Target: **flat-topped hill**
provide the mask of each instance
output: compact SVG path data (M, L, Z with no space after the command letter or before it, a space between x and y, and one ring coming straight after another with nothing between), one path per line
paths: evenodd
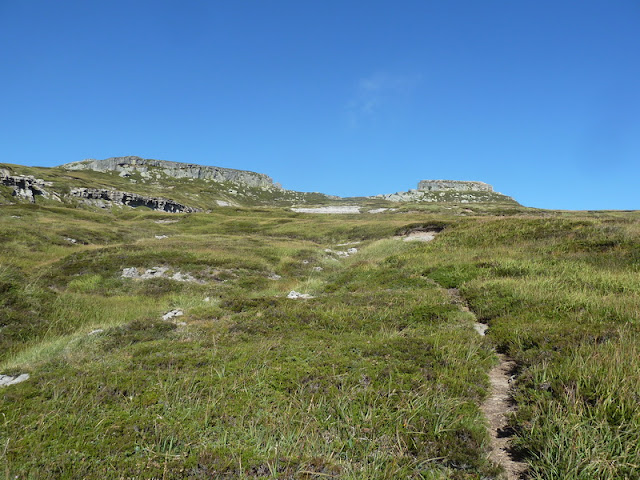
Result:
M440 180L421 180L418 185L418 191L462 191L485 192L493 192L493 187L490 185L483 182L473 181Z
M255 172L195 164L143 158L135 156L125 156L123 157L113 157L101 160L91 159L65 164L60 167L69 170L91 170L101 172L118 171L122 177L127 177L138 171L144 178L150 179L159 176L161 172L168 176L176 178L189 178L222 182L232 182L252 187L273 188L280 188L279 185L274 185L272 178L264 174Z

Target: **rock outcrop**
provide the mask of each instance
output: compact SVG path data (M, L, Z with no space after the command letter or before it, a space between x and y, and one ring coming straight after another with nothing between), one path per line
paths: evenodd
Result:
M7 186L13 187L13 195L19 198L25 199L35 204L35 197L39 195L45 198L53 198L57 200L61 200L58 196L47 191L44 187L51 186L51 183L31 176L21 175L11 175L10 171L6 169L0 169L0 184Z
M30 378L30 374L24 373L26 374L14 375L0 375L0 387L12 385L26 381Z
M127 192L113 190L86 188L75 188L70 191L71 196L84 199L87 203L105 208L114 204L125 205L133 207L138 207L142 206L155 210L173 213L189 213L202 211L201 209L183 205L172 200L159 197L149 197Z
M189 178L219 182L230 182L251 187L274 189L281 189L279 185L275 184L269 176L259 173L218 167L142 158L135 156L127 156L123 157L114 157L102 160L91 159L65 164L60 167L69 170L92 170L102 172L116 171L120 172L120 176L126 177L138 173L144 178L152 179L154 175L162 174L174 178Z
M438 203L442 202L455 203L493 203L498 202L505 203L517 203L514 199L493 190L492 186L483 182L469 181L439 180L421 180L418 185L418 189L413 189L406 192L398 192L391 194L383 194L368 198L378 198L393 202L431 202Z
M473 181L436 180L421 180L418 185L418 190L427 192L438 191L436 192L444 191L469 192L493 192L493 187L490 185L483 182Z

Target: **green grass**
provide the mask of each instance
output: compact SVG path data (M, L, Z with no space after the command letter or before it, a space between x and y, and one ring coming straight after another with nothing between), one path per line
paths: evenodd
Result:
M535 479L635 479L640 468L640 393L638 381L640 217L635 212L543 212L507 205L408 205L380 215L316 216L268 206L218 209L211 213L170 215L146 210L118 209L103 211L40 203L4 205L0 217L0 374L30 373L29 381L0 389L0 478L107 478L484 479L500 477L500 469L487 460L488 436L480 407L488 392L487 372L496 363L495 350L509 354L518 364L514 395L519 410L510 420L516 435L513 440ZM205 283L182 283L167 279L137 280L121 278L122 268L159 266L193 275ZM489 324L488 336L482 339L472 328L473 316L453 305L444 288L458 288L479 319ZM393 236L426 227L443 228L436 240L427 244L401 242ZM95 174L55 171L48 179L59 183L96 180ZM348 242L359 242L357 254L339 260L323 250ZM184 310L177 324L160 320L171 309ZM290 289L315 296L305 301L285 298ZM119 186L127 180L105 176L104 183ZM166 218L177 223L155 223Z

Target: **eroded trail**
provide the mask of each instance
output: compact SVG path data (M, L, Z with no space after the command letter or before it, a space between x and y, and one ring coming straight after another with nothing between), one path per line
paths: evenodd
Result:
M509 429L507 415L515 409L510 394L510 379L515 369L515 363L504 354L497 354L500 362L489 371L490 387L490 394L481 407L484 414L488 421L491 439L491 451L489 457L494 463L501 465L504 469L507 480L518 480L522 478L526 468L526 464L516 459L510 449L510 438L512 434ZM452 300L461 310L472 313L460 295L458 289L452 288L447 290ZM484 336L488 327L484 323L474 322L474 328L479 334Z

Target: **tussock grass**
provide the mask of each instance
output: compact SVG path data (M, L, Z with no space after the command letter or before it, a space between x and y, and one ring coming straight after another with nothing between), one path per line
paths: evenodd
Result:
M493 347L516 358L518 369L514 395L520 409L512 419L516 446L530 464L532 479L633 478L639 467L638 344L640 230L637 214L538 212L513 206L453 206L421 205L378 216L313 216L271 207L220 209L208 214L174 215L138 210L96 211L38 204L7 206L0 218L2 249L0 273L0 374L30 372L31 380L0 390L0 472L8 478L202 478L479 479L498 478L500 470L486 459L488 437L479 406L487 393L487 372L495 362ZM167 279L137 281L120 277L123 267L165 267L201 278L203 284L182 283ZM472 317L454 306L441 287L457 287L481 320L489 324L488 338L481 338L472 329ZM392 236L427 224L445 227L434 241L426 244L405 243ZM360 240L355 256L337 259L323 249ZM70 175L88 183L98 178L85 172L57 172L52 180L64 185ZM162 314L175 307L184 311L182 326L160 320ZM287 300L290 289L310 293L314 299ZM126 181L104 176L104 185ZM169 224L154 223L167 218L179 220ZM71 245L65 235L80 241Z

